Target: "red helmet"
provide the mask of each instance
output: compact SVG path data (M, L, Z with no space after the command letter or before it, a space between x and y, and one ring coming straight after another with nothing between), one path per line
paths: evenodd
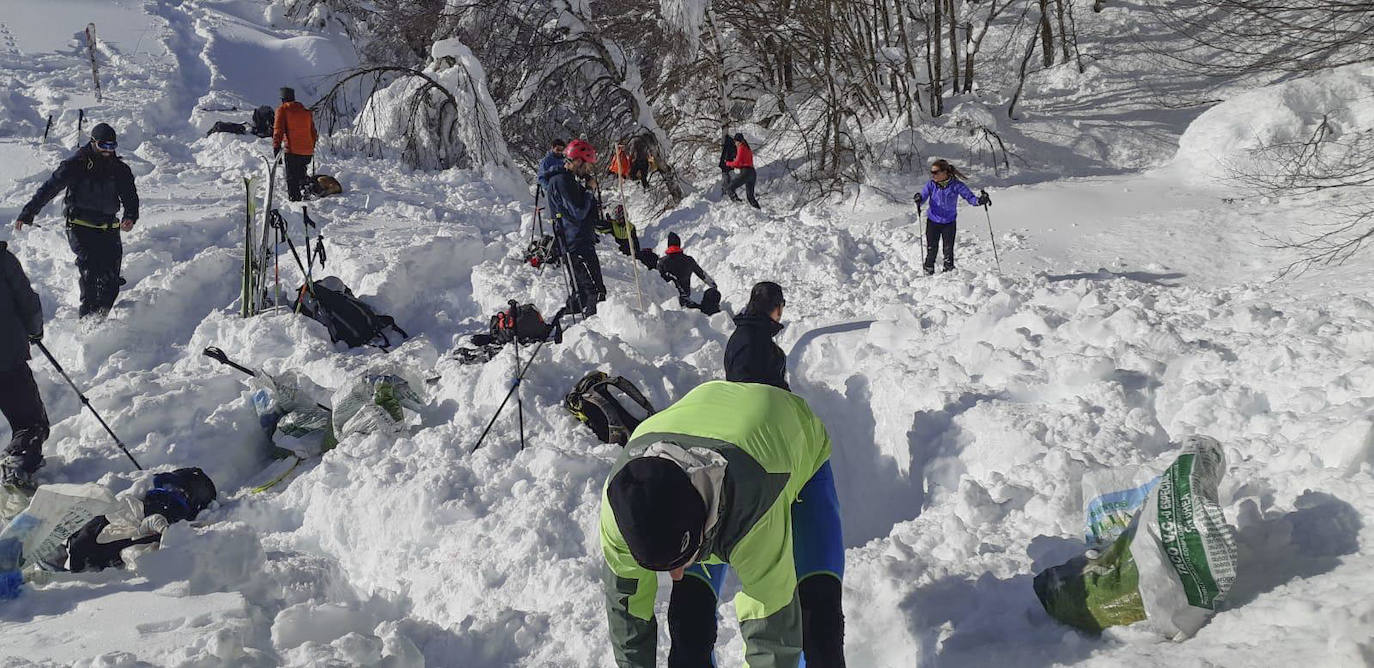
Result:
M564 153L565 158L572 160L581 160L588 163L595 163L597 159L596 151L592 145L586 141L581 139L573 139L566 147Z

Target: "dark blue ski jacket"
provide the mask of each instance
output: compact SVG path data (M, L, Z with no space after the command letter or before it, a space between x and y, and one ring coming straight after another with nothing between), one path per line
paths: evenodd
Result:
M86 144L70 158L63 161L23 208L17 219L30 224L42 208L65 189L64 216L67 220L78 219L93 223L112 224L124 219L137 220L139 216L139 200L132 173L128 165L116 156L105 157ZM123 216L117 216L122 204Z
M15 256L10 252L4 242L0 242L0 371L9 371L30 358L28 336L43 334L42 310L40 299ZM18 391L13 388L6 388L5 392Z
M598 240L595 230L598 214L598 207L595 198L566 167L560 164L547 175L546 186L550 210L555 226L569 251L590 250Z
M539 164L537 172L537 181L547 192L548 186L548 178L556 168L564 167L565 157L550 150Z
M968 186L961 181L951 178L942 186L932 180L928 182L920 192L920 201L928 205L928 218L932 223L943 224L956 222L958 197L963 197L969 204L978 205L978 199Z

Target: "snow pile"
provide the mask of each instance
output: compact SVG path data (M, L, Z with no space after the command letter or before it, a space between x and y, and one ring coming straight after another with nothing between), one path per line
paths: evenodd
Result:
M852 666L1113 664L1362 665L1374 652L1368 621L1374 618L1374 548L1364 528L1374 516L1374 311L1362 266L1302 283L1265 283L1275 257L1227 231L1240 218L1279 225L1297 208L1233 209L1167 173L1078 179L994 191L991 216L1005 273L997 273L981 211L964 210L957 249L960 271L926 278L909 182L783 213L775 203L796 194L762 156L761 211L728 205L707 187L656 219L637 193L628 202L645 247L661 248L671 230L721 285L727 308L737 311L755 280L785 285L789 379L829 426L845 523L847 648ZM551 315L567 296L561 273L520 263L529 227L529 190L506 175L414 171L394 161L321 153L347 192L308 204L329 249L320 277L333 274L414 336L389 354L331 345L322 324L290 313L237 318L245 176L259 177L269 142L246 136L202 135L204 101L256 96L228 39L251 31L294 43L318 34L260 25L263 3L204 2L146 6L146 23L170 54L155 69L114 64L106 104L86 113L115 124L144 198L142 219L124 239L126 286L108 322L88 330L76 323L75 268L53 211L11 240L45 303L48 345L145 467L202 466L221 488L221 505L168 532L162 551L140 558L134 570L53 577L0 610L5 655L75 665L605 665L609 658L595 528L598 493L618 448L600 443L559 405L572 384L593 368L628 377L660 408L720 371L731 318L679 310L672 287L601 245L610 298L593 319L577 318L562 344L545 346L522 385L526 444L521 450L514 404L508 405L480 450L471 449L511 384L513 349L482 365L461 366L446 354L514 297ZM1164 468L1175 442L1196 432L1217 437L1229 463L1218 501L1238 530L1239 576L1227 607L1187 643L1168 644L1134 626L1087 637L1050 621L1033 595L1032 575L1082 550L1081 474L1131 463ZM353 434L261 495L248 491L278 474L240 374L200 355L211 344L250 367L301 374L330 396L382 362L415 377L427 401L404 434ZM119 493L135 479L119 453L45 361L32 364L54 425L44 475L49 482L98 482ZM49 54L0 73L17 95L0 123L57 112L67 137L90 69L72 55ZM0 198L12 216L68 142L39 145L0 137ZM740 666L739 630L729 607L722 610L720 665ZM285 48L258 62L263 71L295 72L297 53ZM280 283L290 293L303 277L283 250ZM435 76L464 69L465 51L449 43L434 53L459 63ZM299 246L302 214L295 204L281 209Z
M1360 133L1374 132L1374 64L1354 64L1337 69L1261 88L1239 95L1209 109L1194 121L1180 139L1173 166L1195 177L1223 180L1245 173L1282 174L1282 166L1269 164L1261 149L1277 145L1307 142L1317 134L1338 141Z

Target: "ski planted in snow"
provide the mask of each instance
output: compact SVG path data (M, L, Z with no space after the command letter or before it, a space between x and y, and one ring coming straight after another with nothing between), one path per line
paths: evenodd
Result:
M98 67L96 59L96 32L94 23L89 23L85 29L85 33L94 86L95 95L97 102L102 101L102 96L98 72Z
M254 277L255 272L254 251L255 246L253 224L256 218L256 204L253 193L253 177L243 177L245 192L246 215L245 219L241 295L241 317L248 318L255 314L254 301L255 288Z
M266 164L265 175L267 182L265 197L259 211L262 215L260 234L258 240L257 265L255 273L254 298L259 313L266 310L268 302L267 268L269 264L269 254L271 250L271 240L274 234L271 217L275 195L275 177L280 160L277 155L270 158L263 158Z

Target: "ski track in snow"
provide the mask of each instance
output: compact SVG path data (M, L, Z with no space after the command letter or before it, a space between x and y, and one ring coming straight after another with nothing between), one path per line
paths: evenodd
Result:
M638 273L649 311L636 314L635 273L611 245L600 246L612 298L543 353L523 384L528 447L520 452L511 406L480 451L467 453L511 382L511 353L480 366L460 366L445 355L513 296L552 314L565 292L560 273L523 267L526 187L509 177L425 172L324 150L320 171L342 175L346 195L309 204L330 252L327 269L416 336L390 355L331 346L321 324L287 314L237 318L244 175L258 174L267 141L203 132L216 120L242 120L281 84L308 88L330 38L283 26L261 26L262 2L196 0L173 5L149 0L124 37L106 45L104 104L94 104L84 52L60 40L10 47L1 30L0 146L0 211L7 223L77 137L75 108L115 124L144 199L140 225L125 237L125 289L110 321L88 332L76 325L75 271L52 203L36 228L8 236L44 300L48 345L146 467L201 465L221 488L221 505L192 526L176 525L134 570L65 576L0 606L3 665L177 665L596 666L609 664L595 527L599 491L617 447L599 443L559 405L570 384L595 367L629 377L660 408L719 371L730 318L677 310L675 292L654 274ZM755 280L779 280L788 292L784 345L793 386L828 424L845 520L847 651L852 666L1271 665L1357 666L1374 661L1374 552L1363 525L1374 515L1374 313L1365 266L1269 283L1283 257L1251 244L1253 228L1286 224L1304 211L1300 203L1220 203L1220 195L1164 168L1149 173L1073 178L994 190L993 222L1004 273L997 273L982 211L963 210L956 273L922 276L921 229L909 204L872 193L770 214L724 203L713 184L640 230L647 246L675 230L737 309ZM1088 469L1171 459L1170 443L1194 432L1218 437L1229 458L1221 503L1239 530L1241 573L1227 607L1192 640L1172 644L1129 626L1089 638L1051 621L1033 597L1031 577L1081 550L1080 476ZM240 376L199 356L207 344L269 371L296 369L331 390L378 363L402 364L438 377L414 436L351 438L265 495L245 491L275 475ZM40 360L32 363L53 422L47 480L130 485L126 463L55 373ZM740 666L739 629L730 606L722 607L720 665ZM264 85L236 59L257 48L255 69L286 73ZM283 248L282 287L294 290L301 276ZM55 114L53 138L37 144L47 114ZM917 186L894 179L889 189L901 195ZM299 239L298 204L285 213ZM631 214L649 206L632 192Z

